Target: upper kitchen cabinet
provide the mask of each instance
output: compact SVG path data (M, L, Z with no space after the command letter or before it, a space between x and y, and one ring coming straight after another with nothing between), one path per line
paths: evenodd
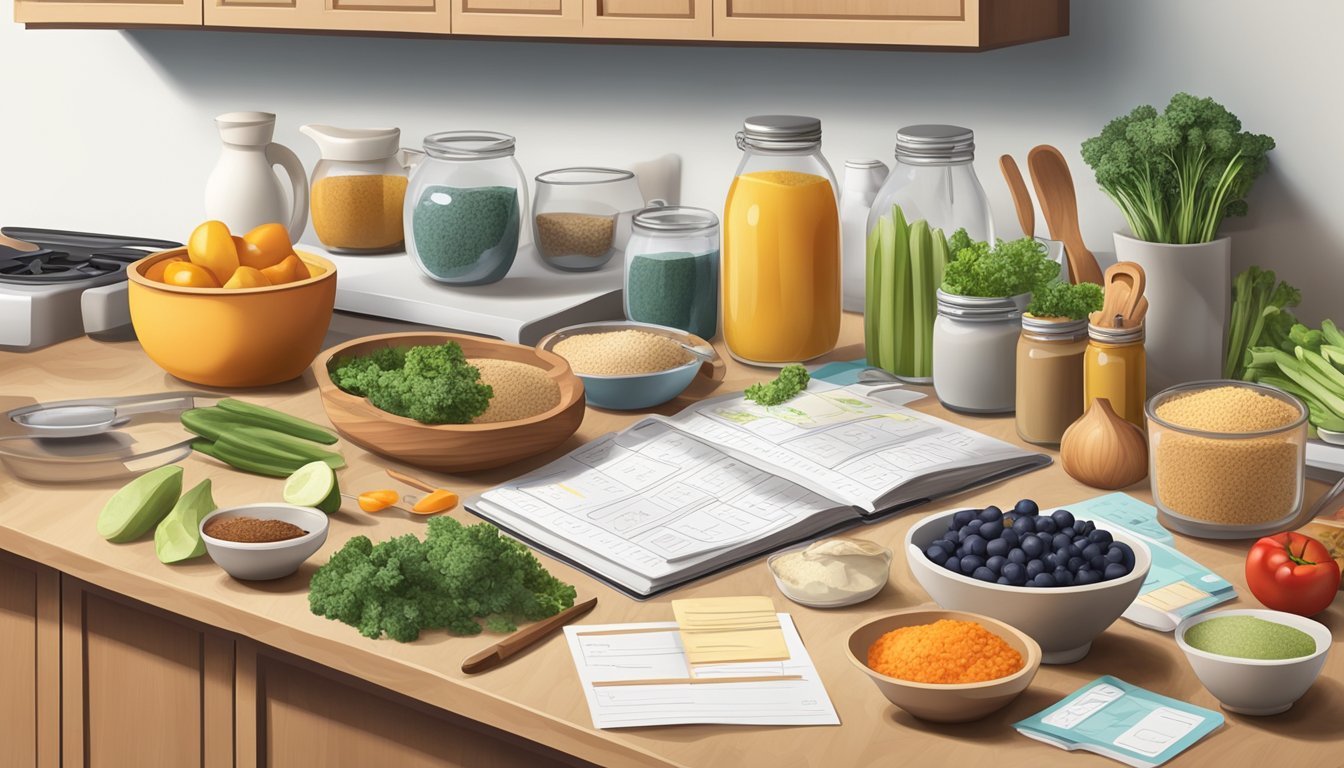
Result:
M14 0L15 21L28 24L128 26L135 25L202 25L202 0Z
M220 28L252 28L493 37L673 41L732 44L863 46L974 50L1004 47L1068 34L1068 0L118 0L15 0L16 21L44 26L204 26Z
M299 29L316 30L365 31L445 34L451 32L451 20L447 5L456 0L204 0L204 22L207 26Z
M713 37L713 12L711 0L584 0L584 32L585 36L633 39L667 39L708 40Z
M583 34L583 0L446 0L451 6L453 32L468 35L547 37L577 37Z
M817 43L977 49L994 48L1068 34L1068 0L714 0L714 40L774 43Z

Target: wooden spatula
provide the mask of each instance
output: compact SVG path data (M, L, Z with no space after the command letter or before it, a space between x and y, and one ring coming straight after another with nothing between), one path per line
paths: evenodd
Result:
M1000 168L1012 196L1016 212L1024 237L1034 237L1035 212L1032 201L1024 179L1016 162L1011 155L1005 154L1000 157Z
M1102 273L1094 256L1085 246L1079 226L1076 193L1067 163L1058 149L1048 145L1039 145L1029 152L1028 165L1038 201L1052 238L1064 242L1070 269L1071 278L1074 283L1087 282L1102 284Z

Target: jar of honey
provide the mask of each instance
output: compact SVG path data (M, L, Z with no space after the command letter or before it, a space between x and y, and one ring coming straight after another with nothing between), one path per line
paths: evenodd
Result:
M773 366L809 360L831 351L838 340L841 317L841 272L839 216L834 175L821 152L821 124L817 118L785 115L749 117L737 137L743 156L727 197L723 219L722 282L722 330L729 353L742 362Z
M1144 347L1144 327L1142 323L1134 327L1109 327L1088 324L1089 341L1084 357L1083 385L1086 411L1096 398L1107 398L1116 414L1143 429L1146 394L1146 355Z

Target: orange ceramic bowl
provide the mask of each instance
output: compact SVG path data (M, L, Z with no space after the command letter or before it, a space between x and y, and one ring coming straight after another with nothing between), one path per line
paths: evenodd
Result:
M322 272L306 279L275 286L239 289L177 287L150 280L144 274L150 266L165 259L185 256L185 247L156 253L134 263L129 270L128 296L132 325L146 354L165 371L182 380L210 387L258 387L286 381L301 375L317 355L330 324L336 289L336 269L332 262L312 254L295 252L305 264Z

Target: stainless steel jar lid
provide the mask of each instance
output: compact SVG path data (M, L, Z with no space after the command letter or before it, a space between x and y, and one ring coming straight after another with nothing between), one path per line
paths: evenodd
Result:
M1089 322L1088 329L1089 337L1093 340L1103 343L1112 344L1127 344L1143 342L1145 337L1145 327L1141 321L1138 325L1131 327L1124 327L1120 328L1099 326Z
M720 221L715 213L706 209L686 206L654 206L642 209L634 214L632 221L634 227L644 230L665 233L684 233L716 228Z
M1010 297L974 297L948 293L940 289L936 291L937 314L958 320L973 322L996 322L1017 319L1021 317L1030 298L1030 294L1026 293Z
M1024 332L1032 336L1052 340L1063 340L1080 339L1087 335L1089 322L1085 319L1076 321L1064 318L1051 318L1039 317L1025 313L1022 317L1022 327Z
M820 119L812 117L793 115L761 115L747 118L744 122L743 131L736 134L739 148L751 147L757 149L781 151L813 149L820 145L822 135Z
M959 126L935 124L923 124L901 128L897 133L895 153L898 160L909 165L943 165L968 162L974 160L974 131Z
M515 148L515 138L511 135L491 131L464 130L434 133L426 137L423 144L425 152L432 158L450 160L479 160L513 156Z

